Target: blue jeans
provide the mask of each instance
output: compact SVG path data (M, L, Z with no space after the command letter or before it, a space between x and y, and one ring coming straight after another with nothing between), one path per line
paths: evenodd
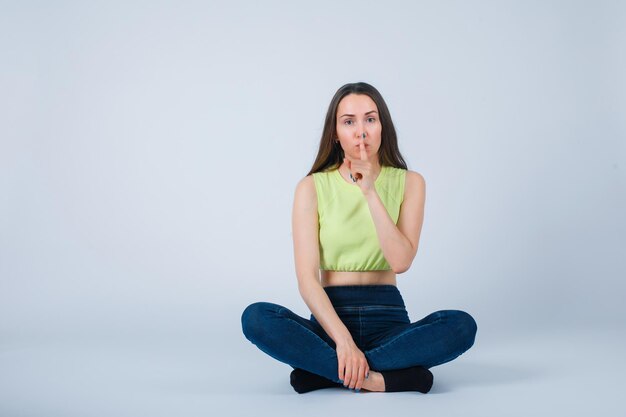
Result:
M453 360L473 345L477 328L476 322L468 313L457 310L443 310L435 312L414 323L410 322L402 296L395 285L349 285L345 286L330 286L324 288L339 317L349 330L355 343L364 354L372 371L400 369L418 365L428 368ZM297 315L285 307L267 302L258 302L250 305L244 310L241 319L243 332L246 338L271 357L295 368L303 369L339 383L336 345L311 313L310 321Z

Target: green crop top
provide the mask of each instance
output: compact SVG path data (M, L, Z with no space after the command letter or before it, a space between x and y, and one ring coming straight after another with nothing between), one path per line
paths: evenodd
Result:
M358 185L348 183L336 169L329 171L313 173L317 195L319 227L320 269L338 271L367 271L391 269L381 250L377 234L367 201ZM375 188L392 220L397 224L401 204L404 197L406 170L384 165L375 182Z

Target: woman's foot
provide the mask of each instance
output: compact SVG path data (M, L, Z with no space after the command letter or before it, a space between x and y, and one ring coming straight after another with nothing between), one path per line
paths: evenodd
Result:
M295 368L290 375L290 382L295 391L299 393L304 393L320 389L334 387L342 387L342 384L336 383L323 377L298 368ZM364 380L364 382L361 389L374 392L385 392L385 383L382 373L370 370L368 378Z
M315 390L334 387L341 387L342 385L319 375L297 368L295 368L290 375L290 382L295 391L299 393L306 393Z
M379 372L370 370L368 378L364 380L362 387L363 390L374 392L418 391L426 394L432 386L433 382L433 378L432 374L429 370L419 366L409 368ZM291 384L296 392L300 393L304 393L320 389L334 387L341 387L343 384L336 383L323 377L301 369L296 368L291 374Z
M418 391L422 393L428 393L433 384L433 374L427 369L420 366L414 366L408 368L393 370L381 371L385 386L385 392Z
M362 389L375 392L385 392L385 382L383 377L381 373L374 371L370 370L368 378L363 381Z

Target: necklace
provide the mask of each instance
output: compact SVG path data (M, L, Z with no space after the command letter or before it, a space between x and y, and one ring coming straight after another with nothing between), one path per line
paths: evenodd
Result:
M350 179L353 181L351 182L357 182L358 180L358 178L356 178L352 175L351 171L348 171ZM343 177L343 174L341 174L341 169L338 169L339 172L342 177Z

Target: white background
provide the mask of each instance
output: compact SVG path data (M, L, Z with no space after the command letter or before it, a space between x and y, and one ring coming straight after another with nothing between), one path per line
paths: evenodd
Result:
M468 310L478 322L477 345L454 365L446 365L450 379L458 367L460 387L474 386L473 373L491 369L483 398L527 371L493 367L487 354L480 366L470 366L471 356L533 340L526 351L548 363L563 357L562 347L580 349L580 343L595 343L593 359L582 350L571 356L576 366L607 358L609 346L625 345L619 329L625 324L626 230L626 5L617 1L279 2L160 2L3 2L0 8L0 360L0 411L15 415L82 415L101 399L102 379L82 380L94 363L109 377L112 413L133 415L169 409L151 395L119 394L113 364L145 362L146 380L167 374L156 372L147 350L169 345L169 365L193 350L197 375L178 389L235 396L277 390L300 400L287 384L290 369L259 352L241 334L240 315L254 301L276 302L307 318L310 313L298 293L293 258L291 214L295 185L310 170L317 151L327 107L335 91L347 82L365 81L375 86L387 101L397 130L400 149L410 169L421 173L427 182L426 211L419 251L410 270L397 278L412 321L440 308ZM185 402L188 415L205 413L204 403ZM80 387L82 402L58 402ZM558 350L547 349L546 341L560 336ZM572 380L562 373L557 386ZM120 365L128 377L135 368Z

